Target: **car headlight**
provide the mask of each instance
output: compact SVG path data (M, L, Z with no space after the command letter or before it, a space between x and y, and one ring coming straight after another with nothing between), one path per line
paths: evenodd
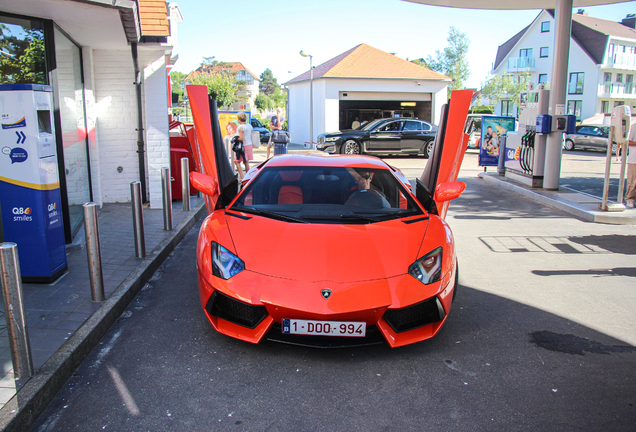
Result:
M410 265L408 271L410 275L427 285L439 281L441 277L442 267L442 247L438 247Z
M224 247L215 242L211 242L212 263L213 273L216 276L226 280L241 272L245 269L245 265L243 261Z
M326 142L334 142L338 140L340 138L336 137L325 137L324 140Z

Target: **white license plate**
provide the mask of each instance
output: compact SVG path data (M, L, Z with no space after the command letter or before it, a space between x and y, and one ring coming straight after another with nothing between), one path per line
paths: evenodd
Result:
M359 337L365 337L366 333L366 322L323 321L289 319L282 319L282 333L289 334L309 335L328 336Z

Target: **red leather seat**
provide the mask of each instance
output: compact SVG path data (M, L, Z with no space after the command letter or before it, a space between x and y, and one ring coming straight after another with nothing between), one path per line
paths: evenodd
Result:
M302 191L300 187L295 185L285 185L280 188L278 199L278 204L303 204L303 195Z

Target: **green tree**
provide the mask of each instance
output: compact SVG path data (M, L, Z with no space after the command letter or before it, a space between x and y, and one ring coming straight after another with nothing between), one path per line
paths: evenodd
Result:
M216 100L218 108L230 108L233 103L242 98L238 94L241 87L227 63L218 61L213 57L204 57L200 66L190 79L190 83L196 85L205 85L208 89L208 93Z
M183 100L183 95L184 91L183 84L183 80L187 74L181 72L175 71L171 71L170 75L171 81L171 89L173 97L173 101L176 97L178 105L182 104Z
M470 73L469 65L467 57L470 41L465 33L460 32L457 28L451 27L449 31L449 35L447 39L449 45L441 51L437 50L434 57L429 55L426 60L422 60L430 69L444 74L452 79L448 94L450 98L450 91L455 90L463 89L465 80L469 79Z
M281 89L277 82L277 80L273 75L272 71L268 67L260 76L259 91L269 96L273 95L277 89Z
M45 52L43 31L39 29L25 29L19 34L14 34L8 26L4 24L0 24L0 83L32 83L47 84L45 69Z
M236 100L237 86L235 76L229 73L219 72L208 73L210 72L202 72L194 75L191 79L191 83L195 85L205 85L208 89L208 93L216 100L218 108L229 108Z
M273 102L271 98L265 94L264 93L260 93L256 96L255 100L255 104L259 110L271 110L273 107Z
M274 92L270 97L271 98L273 102L273 107L271 108L285 108L287 104L287 92L282 90L278 85Z
M502 75L494 75L486 79L486 82L482 85L481 96L482 98L486 98L495 103L503 99L511 99L515 105L517 105L522 92L527 90L528 85L531 81L531 73L525 72L518 74L509 74L504 71Z

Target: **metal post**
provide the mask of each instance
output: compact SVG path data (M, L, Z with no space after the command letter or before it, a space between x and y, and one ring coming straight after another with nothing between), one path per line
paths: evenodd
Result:
M136 256L138 258L144 258L146 254L145 249L145 243L144 226L141 193L141 181L134 181L130 183L131 189L131 196L133 220L134 236Z
M173 230L172 215L172 209L171 182L170 167L162 167L162 188L163 210L164 230Z
M549 112L552 116L566 114L566 92L569 54L573 0L556 0L554 50L551 82ZM549 134L547 138L543 189L558 190L559 186L563 139L564 131L556 131Z
M617 156L620 148L621 150L621 165L619 179L619 185L617 201L618 204L622 204L624 199L624 190L626 171L626 166L628 153L629 143L629 137L624 143L617 145ZM611 147L614 143L608 142L608 147ZM631 136L630 135L630 130L627 131L627 137Z
M605 173L603 192L602 203L598 205L601 210L607 211L607 207L609 191L609 181L611 168L611 164L612 150L611 150L614 134L614 126L610 126L607 140L608 140L606 160Z
M33 365L26 321L26 316L23 303L21 277L16 243L6 242L0 244L0 281L3 293L5 314L9 336L9 340L14 371L14 375L20 378L27 378L33 376Z
M313 56L309 56L310 58L310 149L314 149L313 142L313 87L313 65L312 67Z
M181 158L181 169L182 191L183 211L190 211L190 191L189 166L189 162L188 158Z
M100 302L105 299L102 269L100 245L97 212L97 204L90 202L83 205L85 235L86 239L86 247L89 271L89 275L91 288L91 297L93 302Z

